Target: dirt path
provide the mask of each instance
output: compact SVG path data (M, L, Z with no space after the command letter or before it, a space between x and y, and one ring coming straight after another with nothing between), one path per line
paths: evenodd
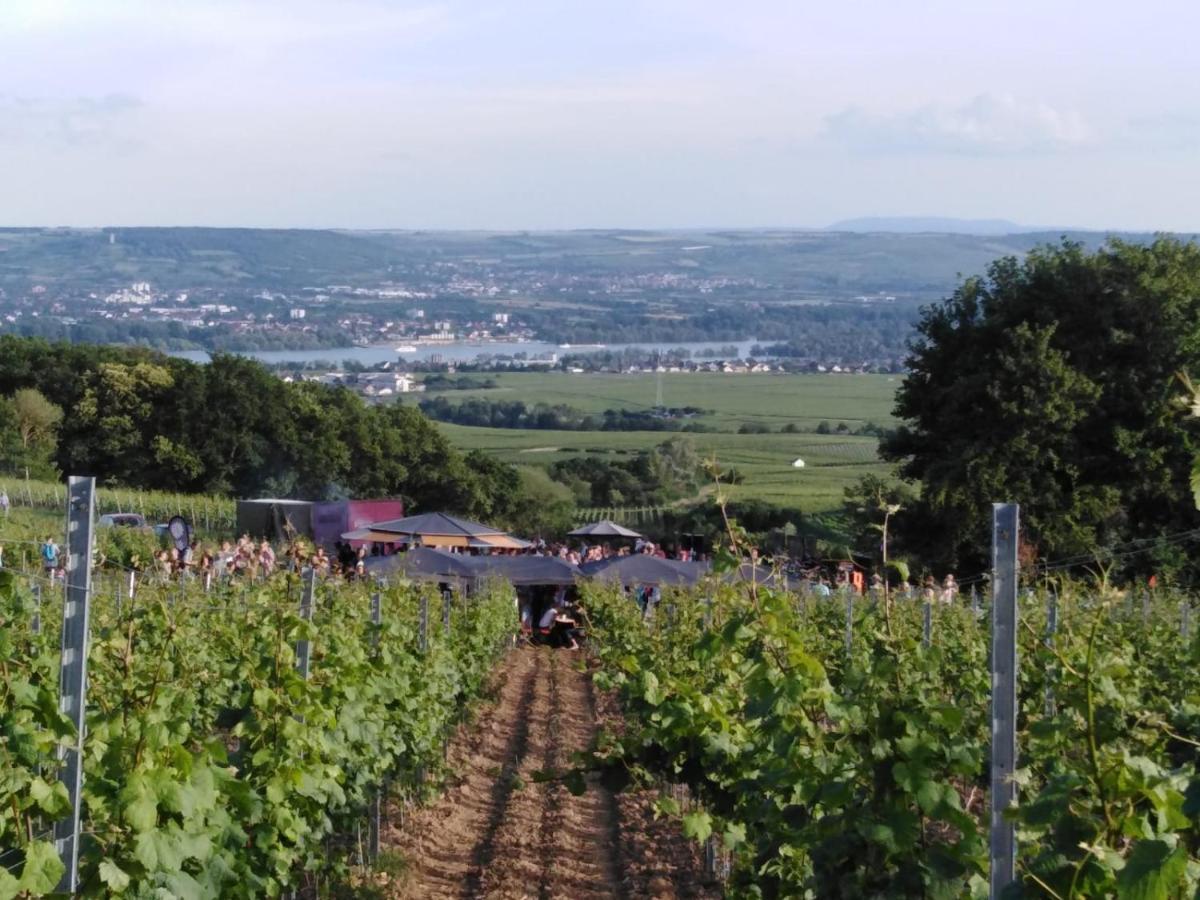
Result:
M427 898L582 898L704 897L720 895L702 882L698 852L666 822L652 818L649 796L625 794L618 798L592 780L584 796L574 797L560 782L536 783L533 772L569 767L573 751L587 749L597 733L597 701L580 655L546 648L523 648L510 654L499 675L499 696L475 727L455 740L450 753L451 782L438 802L410 814L403 827L386 835L387 845L403 854L411 866L400 897Z

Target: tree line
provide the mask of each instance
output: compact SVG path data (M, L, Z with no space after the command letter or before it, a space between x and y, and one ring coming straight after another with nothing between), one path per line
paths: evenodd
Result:
M400 406L368 406L347 390L311 383L284 383L255 361L219 353L205 366L136 348L58 343L0 335L0 414L0 466L11 472L95 474L102 482L151 489L246 496L269 495L311 498L403 496L422 508L450 508L480 516L510 516L518 502L521 473L478 452L460 453L419 410Z
M435 420L470 426L518 429L585 431L708 431L706 427L687 420L703 411L694 407L651 410L609 409L596 416L566 404L532 403L471 398L456 403L443 396L420 400L419 407L426 415Z

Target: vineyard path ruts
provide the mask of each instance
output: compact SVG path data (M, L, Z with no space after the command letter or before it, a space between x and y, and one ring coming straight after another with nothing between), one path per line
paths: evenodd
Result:
M623 840L618 802L610 792L590 777L584 796L573 796L560 781L535 782L534 772L570 767L572 752L588 748L599 728L590 679L583 669L582 656L568 651L526 647L509 654L498 674L498 700L452 748L449 762L450 780L443 795L430 806L411 812L402 828L386 834L386 843L409 862L399 896L409 898L631 898L665 894L632 882L621 862ZM675 851L674 856L691 863L691 850Z

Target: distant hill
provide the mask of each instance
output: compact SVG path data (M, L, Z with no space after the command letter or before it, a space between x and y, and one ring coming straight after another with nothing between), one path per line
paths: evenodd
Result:
M62 229L0 228L0 289L16 296L39 284L76 294L102 291L144 280L161 289L293 290L306 286L340 285L373 286L389 280L443 292L453 270L499 280L523 296L544 294L542 274L583 279L655 278L663 275L755 284L735 292L746 299L839 299L879 293L924 300L940 298L953 289L960 276L983 272L999 256L1021 256L1036 245L1061 240L1063 231L1032 231L1004 222L1005 233L970 234L958 219L876 219L842 221L834 230L737 230L653 231L609 230L540 232L359 231L216 228L140 228ZM1102 232L1065 232L1066 236L1094 249L1108 237ZM586 305L606 306L603 291ZM1123 234L1126 239L1145 240L1148 236Z
M910 233L955 234L989 236L1056 231L1051 228L1026 226L1003 219L964 219L945 217L861 217L839 221L827 227L828 231L867 233ZM1079 229L1063 229L1075 231Z

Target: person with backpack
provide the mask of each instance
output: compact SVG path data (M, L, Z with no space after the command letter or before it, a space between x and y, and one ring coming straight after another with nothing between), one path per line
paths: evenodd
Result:
M40 548L40 552L43 568L47 577L53 580L58 565L59 547L54 541L52 537L48 535Z

